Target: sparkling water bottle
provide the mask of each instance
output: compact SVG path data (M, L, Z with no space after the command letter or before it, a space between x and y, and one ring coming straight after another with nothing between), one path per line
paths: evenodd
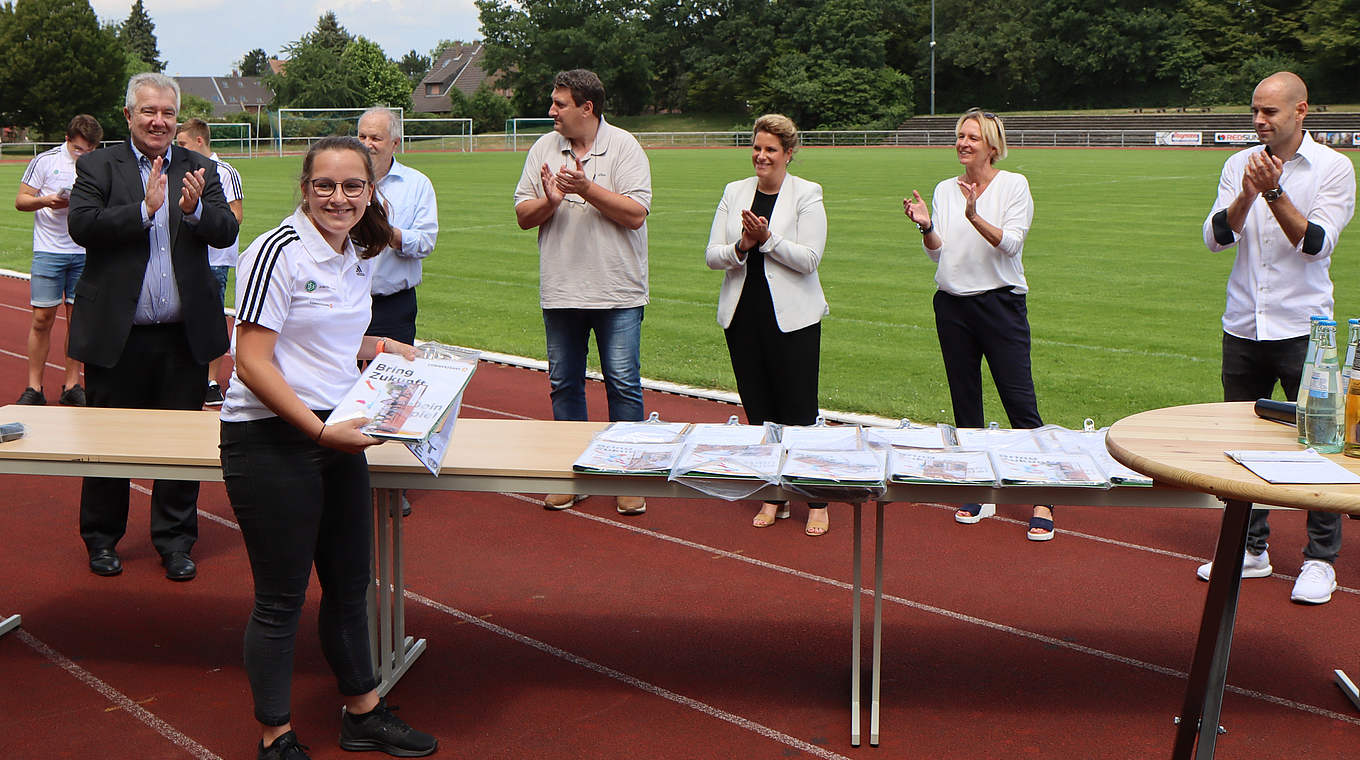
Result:
M1342 430L1344 423L1344 402L1336 338L1336 323L1332 320L1323 320L1319 325L1315 360L1307 386L1306 429L1307 437L1306 444L1320 453L1340 453L1343 447Z
M1360 318L1350 318L1348 322L1348 332L1347 351L1344 360L1341 365L1342 375L1342 390L1348 389L1353 367L1357 352L1357 345L1360 340Z
M1307 392L1315 357L1318 333L1318 323L1328 318L1323 315L1312 315L1310 319L1310 325L1309 340L1305 355L1300 378L1300 384L1296 394L1296 421L1297 443L1306 444L1306 409L1308 398Z

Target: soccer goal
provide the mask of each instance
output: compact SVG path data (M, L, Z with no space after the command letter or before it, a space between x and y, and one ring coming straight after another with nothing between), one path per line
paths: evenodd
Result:
M305 152L313 142L327 136L356 136L358 120L368 108L281 108L277 113L274 139L278 155ZM390 109L404 122L404 108L396 107Z
M473 120L469 118L454 117L403 118L403 150L472 152L472 145Z
M212 150L223 158L251 158L254 154L254 145L252 125L247 122L209 122L208 125Z
M512 151L519 150L522 141L526 151L542 134L552 131L555 122L554 118L536 117L515 117L507 120L505 130L508 138L509 146Z

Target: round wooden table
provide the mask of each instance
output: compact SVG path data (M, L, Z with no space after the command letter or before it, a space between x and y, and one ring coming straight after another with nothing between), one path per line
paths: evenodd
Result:
M1324 484L1320 485L1270 484L1227 456L1224 451L1239 449L1272 450L1300 450L1294 426L1257 418L1252 401L1200 404L1152 410L1136 414L1115 423L1108 432L1107 447L1116 460L1155 479L1157 484L1206 492L1226 501L1203 615L1173 753L1174 758L1213 758L1238 596L1248 524L1253 503L1360 515L1360 485ZM1360 697L1340 669L1335 672L1339 686L1360 706ZM1327 457L1360 474L1360 459L1334 454Z

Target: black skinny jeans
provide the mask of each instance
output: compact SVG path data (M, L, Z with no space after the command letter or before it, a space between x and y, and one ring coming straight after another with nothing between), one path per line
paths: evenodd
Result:
M369 584L373 521L367 464L363 454L348 454L320 446L301 431L279 417L247 422L224 422L221 426L221 456L226 489L247 548L255 586L255 603L244 636L244 660L254 700L256 720L265 725L278 726L289 723L294 642L313 564L322 590L318 622L322 650L344 696L358 696L376 688L368 637L367 589Z

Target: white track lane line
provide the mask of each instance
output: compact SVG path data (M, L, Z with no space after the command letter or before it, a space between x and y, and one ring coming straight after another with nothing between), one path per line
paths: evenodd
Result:
M28 646L62 669L159 734L181 749L200 760L221 760L221 758L102 680L21 628L10 632Z
M1188 673L996 622L885 593L883 600L971 625L975 625L1079 653L1182 680L1188 679ZM709 555L730 559L841 589L852 590L852 584L780 565L653 531L630 524L572 509L562 513L704 552ZM1227 684L1225 689L1233 693L1295 710L1360 726L1360 718L1269 694ZM541 506L541 500L520 494L504 493L507 497ZM870 587L862 589L862 594L872 596Z

